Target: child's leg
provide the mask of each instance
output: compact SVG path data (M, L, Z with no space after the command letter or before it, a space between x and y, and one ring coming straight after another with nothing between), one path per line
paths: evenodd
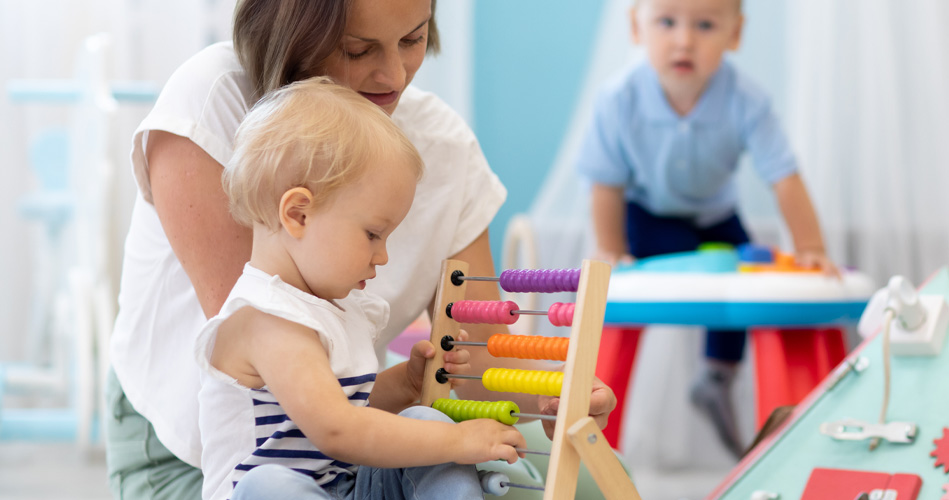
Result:
M627 236L631 254L637 258L642 258L671 253L696 250L701 241L698 231L689 220L672 217L662 217L654 215L635 203L628 203L627 208Z
M268 500L291 499L318 500L332 500L332 496L323 490L313 478L284 466L273 464L268 464L254 467L242 477L236 486L231 496L231 500Z
M706 332L706 365L692 386L691 393L692 402L706 413L712 421L723 444L736 456L741 456L743 450L731 399L731 386L734 379L738 363L742 360L746 336L744 331L711 331ZM733 216L721 223L701 230L699 236L703 242L722 242L737 245L747 243L749 239L738 217Z
M738 430L731 397L731 387L744 349L745 339L745 331L708 331L706 337L706 363L691 388L690 395L692 403L704 412L711 420L721 441L730 452L737 457L741 456L744 450Z
M396 469L386 469L370 467L360 467L357 473L354 498L359 500L368 499L399 499L442 500L484 498L475 466L452 463L431 466ZM430 407L414 406L400 412L401 416L422 420L453 422L443 413Z

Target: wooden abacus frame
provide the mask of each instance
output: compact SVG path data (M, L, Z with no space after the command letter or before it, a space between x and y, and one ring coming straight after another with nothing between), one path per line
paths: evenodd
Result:
M610 266L604 262L584 260L582 264L567 357L563 370L564 376L544 492L544 500L566 500L575 498L580 462L584 461L601 491L608 500L640 500L640 496L625 470L589 412L590 399L605 311L610 272ZM438 369L444 366L444 351L441 347L441 340L446 334L456 338L461 325L446 314L446 307L450 303L464 299L467 281L457 285L452 282L452 274L457 271L467 274L469 266L464 261L446 260L442 262L441 279L437 291L432 326L431 341L437 350L435 356L426 366L421 395L421 404L431 406L436 399L449 397L450 387L437 381L435 376Z

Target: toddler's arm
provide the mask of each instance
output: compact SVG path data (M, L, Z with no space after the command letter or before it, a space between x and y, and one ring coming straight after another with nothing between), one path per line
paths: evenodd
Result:
M416 342L411 351L409 360L394 366L379 373L369 400L370 406L397 414L406 408L419 402L426 361L434 356L435 348L428 340ZM457 347L445 353L444 362L444 367L450 374L466 374L471 373L470 354L467 349ZM460 330L456 340L461 341L466 341L468 336L466 331ZM453 388L466 381L460 379L451 379L451 384Z
M330 366L327 354L316 332L304 326L254 310L245 313L242 309L220 327L212 355L212 364L247 387L258 388L266 385L307 438L326 455L345 462L387 468L432 465L450 462L469 464L500 459L513 463L519 457L514 448L526 446L523 436L513 427L492 420L480 419L457 424L409 419L372 407L356 407L349 402Z
M634 260L630 253L627 240L626 221L626 203L623 187L594 183L591 192L591 203L592 219L597 248L595 258L606 261L612 265L619 263L630 263Z
M825 274L839 276L839 272L834 264L827 256L817 216L803 182L799 174L795 173L781 180L774 184L774 189L779 206L791 234L795 250L795 255L799 265L820 268Z

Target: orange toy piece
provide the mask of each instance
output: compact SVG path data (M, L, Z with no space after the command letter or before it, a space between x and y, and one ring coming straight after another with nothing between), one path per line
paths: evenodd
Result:
M762 272L808 273L818 273L822 270L815 268L803 267L796 264L794 255L776 250L773 251L774 257L773 262L769 263L761 263L741 262L738 266L738 271L747 273Z
M525 359L566 361L569 344L569 338L563 337L545 337L533 335L515 335L495 334L488 338L487 349L492 356Z

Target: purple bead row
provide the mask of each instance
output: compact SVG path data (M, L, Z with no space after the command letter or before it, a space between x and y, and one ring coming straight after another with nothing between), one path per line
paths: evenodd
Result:
M513 270L506 270L502 272L499 281L501 288L509 293L530 293L537 292L544 293L567 292L574 292L578 290L580 275L580 268L572 269L534 270L529 269Z

